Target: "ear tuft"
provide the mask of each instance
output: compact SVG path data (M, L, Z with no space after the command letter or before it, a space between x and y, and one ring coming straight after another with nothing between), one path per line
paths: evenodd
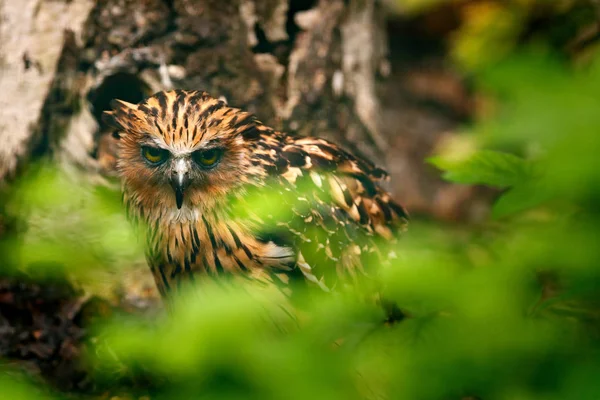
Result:
M104 111L102 115L102 121L109 126L116 129L121 130L125 130L125 124L127 124L127 115L129 115L131 111L137 110L137 106L131 103L116 99L112 99L109 104L112 110L108 111Z
M116 117L116 116L114 111L104 111L102 114L102 121L107 125L113 128L118 129L123 129L123 127Z
M122 109L120 110L131 109L137 109L137 105L122 100L116 99L112 99L109 104L112 109L117 110Z

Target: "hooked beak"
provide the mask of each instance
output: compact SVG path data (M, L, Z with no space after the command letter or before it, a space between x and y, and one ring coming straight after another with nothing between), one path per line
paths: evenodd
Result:
M189 186L190 180L187 172L177 171L179 172L174 173L172 177L170 182L175 194L177 207L179 209L181 209L183 202L185 189Z

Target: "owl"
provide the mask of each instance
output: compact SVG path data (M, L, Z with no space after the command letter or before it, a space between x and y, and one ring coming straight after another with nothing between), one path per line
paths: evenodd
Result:
M129 218L142 227L146 243L146 256L160 293L167 298L188 281L236 276L284 287L300 284L326 291L352 286L394 256L386 244L394 241L407 224L407 213L379 184L388 177L385 171L323 139L312 137L295 137L275 130L263 124L254 115L232 107L204 92L177 90L157 93L138 104L115 100L102 119L113 128L119 143L117 166L123 189L123 199Z

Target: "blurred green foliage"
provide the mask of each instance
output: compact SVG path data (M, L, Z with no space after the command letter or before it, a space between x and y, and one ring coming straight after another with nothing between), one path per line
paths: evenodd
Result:
M124 215L118 187L114 188L88 181L88 176L61 172L47 162L43 162L34 167L19 181L4 204L6 213L15 217L23 232L15 237L4 238L2 246L10 251L3 252L2 263L7 267L31 274L57 275L65 273L93 281L88 275L100 271L119 271L135 262L143 262L143 252L132 228Z
M477 119L454 144L428 160L443 171L444 178L460 184L493 186L503 191L493 207L493 218L484 225L467 227L447 226L416 220L395 250L400 258L382 273L386 296L407 312L410 318L391 326L382 325L382 310L351 297L308 294L300 322L286 313L277 294L248 285L228 287L207 283L174 302L171 317L152 319L120 317L97 326L98 344L90 360L98 380L118 393L162 399L212 398L243 399L457 399L464 398L499 399L600 399L600 391L600 247L600 136L596 131L600 123L600 57L575 67L548 46L539 43L518 47L515 39L534 1L485 2L457 34L454 54L471 71L476 87L493 102L493 111ZM18 212L25 205L38 214L55 217L39 231L51 233L15 244L18 257L10 258L12 263L24 267L49 261L79 270L112 261L121 265L136 259L135 245L112 194L85 195L92 214L72 213L81 203L80 192L56 176L43 175L25 185L11 207ZM2 378L2 390L16 391L10 398L42 398L25 386ZM66 215L78 215L76 226L66 218L55 219L66 206ZM81 236L93 231L94 239Z
M2 398L14 400L28 400L32 399L49 400L58 399L55 396L48 394L48 390L43 390L36 388L33 383L28 381L18 374L11 372L4 371L0 369L0 388Z

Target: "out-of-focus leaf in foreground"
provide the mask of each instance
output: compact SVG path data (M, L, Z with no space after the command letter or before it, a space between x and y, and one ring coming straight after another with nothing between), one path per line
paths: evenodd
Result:
M488 185L506 190L495 203L493 216L510 217L478 234L473 232L460 251L445 252L438 245L435 252L422 249L423 238L408 250L390 279L392 292L399 301L418 299L422 312L406 325L416 324L421 338L411 349L416 361L406 373L421 368L420 377L428 370L437 371L432 376L443 376L436 388L456 386L456 393L469 386L483 398L596 398L600 388L595 381L586 379L590 371L598 369L599 285L598 215L595 205L600 194L599 138L595 128L600 124L596 92L600 84L598 61L575 69L539 47L511 57L479 74L479 84L496 102L495 113L486 116L469 130L470 138L478 147L469 152L446 152L431 159L448 180L460 183ZM437 384L434 378L430 387L417 392L433 394ZM403 270L411 271L415 278L407 280ZM428 350L418 347L425 341Z
M509 187L528 179L531 174L531 168L526 161L521 158L511 154L498 152L487 150L482 150L468 155L462 159L455 160L441 157L433 157L429 159L429 162L441 169L445 170L444 178L457 183L468 184L482 184L502 188Z
M207 281L172 303L172 313L168 318L150 323L146 321L116 321L105 329L104 351L97 352L104 371L114 371L124 368L134 373L144 372L152 376L161 376L169 382L156 390L160 398L273 398L304 399L308 397L323 399L342 399L357 398L354 387L355 373L352 367L351 353L343 347L336 350L333 341L348 336L348 328L363 323L372 326L379 316L372 311L343 306L335 298L319 296L323 319L318 314L301 330L303 316L292 309L280 292L248 283L215 284Z
M445 178L458 183L481 184L510 189L498 201L494 209L494 215L498 217L532 208L552 199L572 200L584 196L590 196L600 185L600 163L597 153L600 143L595 127L600 125L599 102L595 94L600 86L600 62L595 62L580 70L572 70L563 65L544 51L533 50L527 53L514 57L489 70L481 76L481 84L498 98L498 112L493 117L485 119L475 126L471 133L482 145L517 148L526 155L526 160L511 154L480 150L465 156L456 156L450 153L431 158L431 162L444 171Z
M80 277L103 270L110 269L124 268L141 259L141 248L123 212L118 191L86 181L84 177L70 176L52 167L46 166L34 169L22 179L6 205L8 213L19 217L23 228L23 234L18 237L3 238L8 242L2 245L12 250L5 255L9 264L19 269L34 274L45 273L67 272Z
M28 382L16 373L0 370L0 395L3 399L20 400L52 400L57 398L48 393L48 388L46 391L40 390L39 386L34 386L32 382Z

